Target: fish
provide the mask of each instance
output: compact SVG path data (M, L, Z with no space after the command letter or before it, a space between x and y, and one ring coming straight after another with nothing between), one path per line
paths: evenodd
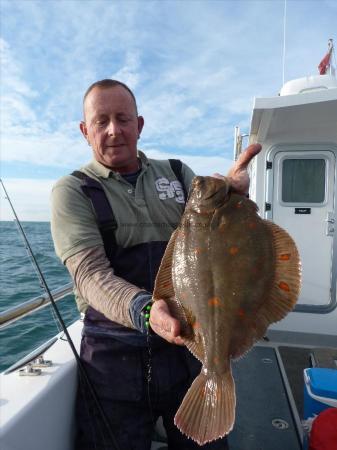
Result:
M299 295L301 280L301 268L300 257L295 243L288 233L273 222L261 218L258 214L258 207L252 200L232 191L229 179L197 176L192 181L189 197L179 225L172 235L162 259L155 282L152 301L165 300L172 315L180 321L182 339L189 350L202 364L201 372L192 383L175 415L174 422L181 432L201 445L223 437L234 428L236 402L235 385L231 369L231 362L244 356L255 343L264 336L269 325L284 318L294 307Z

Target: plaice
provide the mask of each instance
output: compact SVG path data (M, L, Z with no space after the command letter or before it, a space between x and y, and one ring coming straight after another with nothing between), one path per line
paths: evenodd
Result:
M231 360L239 357L248 351L254 343L264 335L270 323L280 320L293 309L298 297L300 286L300 261L296 245L288 233L273 223L262 219L258 216L256 203L231 191L228 180L209 177L194 177L189 198L180 225L170 239L157 276L153 296L154 300L165 299L173 316L180 320L182 327L182 336L187 347L202 363L201 373L193 382L175 416L175 423L181 431L201 445L224 436L233 428L235 417L235 386L231 371Z

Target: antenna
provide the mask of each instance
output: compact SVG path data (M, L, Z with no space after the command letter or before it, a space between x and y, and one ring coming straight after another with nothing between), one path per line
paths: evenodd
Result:
M336 61L334 49L333 39L331 37L328 41L328 51L332 52L331 53L329 64L329 74L331 75L335 75L335 69L333 66L333 60L332 62L333 58L336 66Z
M282 67L283 65L282 81L282 85L284 85L285 81L285 62L286 44L286 25L287 7L287 0L284 0L284 8L283 27L283 62Z

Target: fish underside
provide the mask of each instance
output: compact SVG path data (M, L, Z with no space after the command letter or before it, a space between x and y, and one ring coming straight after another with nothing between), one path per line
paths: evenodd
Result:
M171 314L180 320L182 328L181 334L187 347L202 363L202 369L187 392L175 416L175 425L186 435L201 445L224 436L233 429L236 403L235 386L231 371L231 361L245 354L255 342L263 337L270 323L281 320L293 309L299 294L301 270L299 255L295 244L288 233L275 224L258 216L256 204L243 196L231 192L228 180L209 177L194 177L189 198L180 224L170 239L157 276L153 296L154 300L163 299L168 303Z

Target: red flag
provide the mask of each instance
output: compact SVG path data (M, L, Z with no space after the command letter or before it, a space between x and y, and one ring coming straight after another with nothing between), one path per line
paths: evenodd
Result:
M332 48L330 48L330 50L328 52L321 61L319 65L318 64L318 68L320 75L322 75L326 74L328 69L330 65L330 60L332 52Z

